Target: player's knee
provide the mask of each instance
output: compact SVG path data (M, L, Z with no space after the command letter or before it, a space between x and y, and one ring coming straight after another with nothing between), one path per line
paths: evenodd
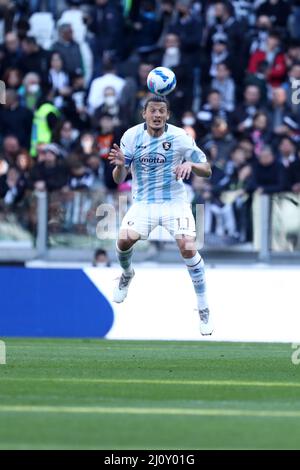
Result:
M180 250L181 252L182 257L185 258L191 258L195 256L197 252L195 252L197 251L189 248L184 248Z
M195 240L194 239L189 237L189 238L184 237L184 238L177 239L177 243L180 251L183 258L190 258L196 255L197 251L196 249Z
M118 249L122 251L126 251L130 249L133 245L134 244L131 239L124 240L126 239L119 239L117 245Z
M122 251L126 251L130 249L136 242L139 238L139 235L135 233L130 232L127 230L121 230L119 236L119 238L117 244L118 248Z

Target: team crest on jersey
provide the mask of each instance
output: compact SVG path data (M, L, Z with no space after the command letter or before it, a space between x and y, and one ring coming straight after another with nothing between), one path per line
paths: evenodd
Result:
M171 147L171 142L163 142L163 144L162 144L165 151L168 151Z

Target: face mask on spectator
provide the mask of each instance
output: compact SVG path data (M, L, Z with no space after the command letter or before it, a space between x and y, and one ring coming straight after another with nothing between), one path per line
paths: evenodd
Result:
M193 126L195 123L195 118L191 116L190 117L186 117L182 119L182 124L185 126Z
M39 92L40 91L40 87L39 84L35 83L28 85L28 92L31 94L35 94Z
M116 103L116 97L112 95L111 95L104 97L104 101L107 106L114 106Z
M264 25L262 25L258 27L258 31L263 32L268 32L269 30L268 26Z
M179 53L179 48L175 46L171 46L171 47L166 48L166 53L171 56L171 55L173 56L177 56Z

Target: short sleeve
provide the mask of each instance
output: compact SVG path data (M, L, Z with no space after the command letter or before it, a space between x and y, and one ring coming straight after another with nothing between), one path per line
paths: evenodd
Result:
M185 134L182 139L182 150L183 156L185 160L190 161L194 163L205 163L207 160L205 153L197 146L194 139L190 136L186 134Z
M133 157L132 144L132 140L131 142L130 136L128 132L125 132L121 138L120 147L125 156L125 167L128 168L130 167Z

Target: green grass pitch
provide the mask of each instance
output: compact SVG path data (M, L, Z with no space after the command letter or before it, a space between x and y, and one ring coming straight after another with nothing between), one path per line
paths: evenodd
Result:
M0 449L7 449L181 449L300 449L300 367L291 363L292 348L290 344L277 344L139 341L53 340L7 339L7 364L0 367Z

